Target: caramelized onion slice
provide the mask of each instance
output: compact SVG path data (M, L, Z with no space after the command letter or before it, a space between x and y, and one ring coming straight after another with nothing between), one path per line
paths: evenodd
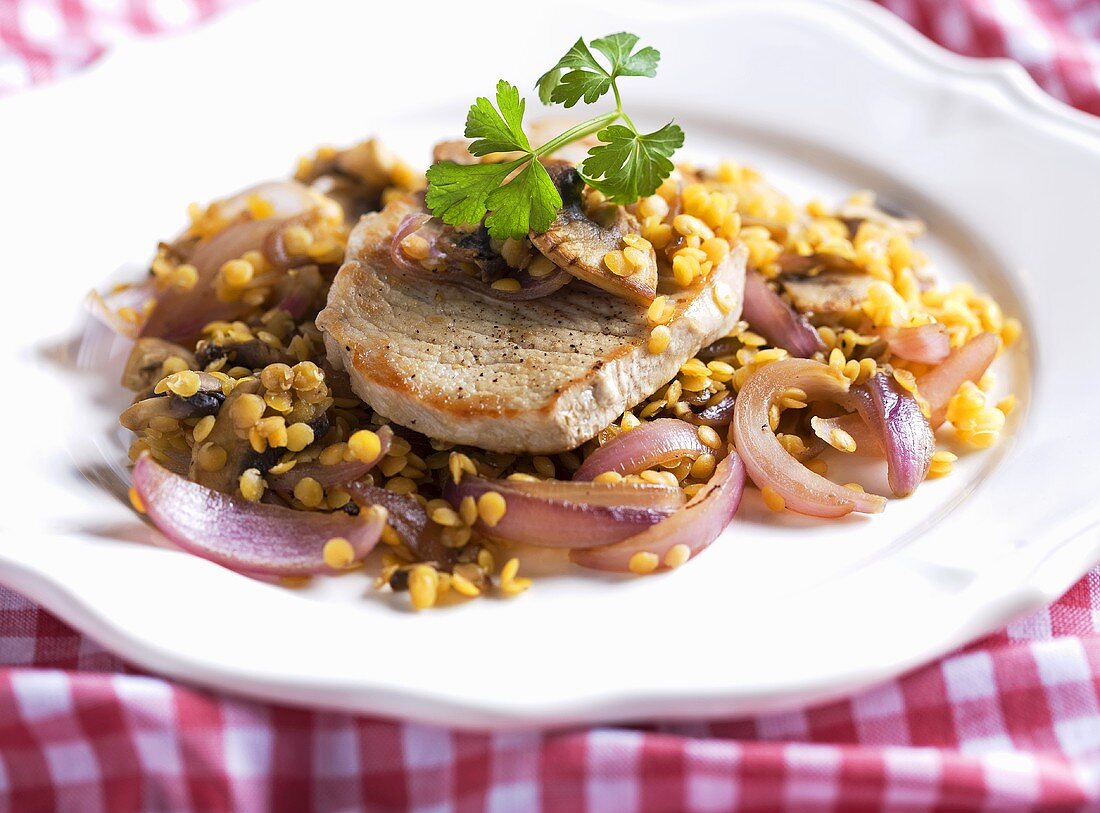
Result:
M759 488L769 487L783 497L787 507L796 512L822 517L841 517L851 512L876 513L883 511L885 497L858 491L833 483L802 465L785 450L770 427L769 411L787 389L794 387L804 390L810 400L830 400L850 409L852 405L848 379L835 373L825 363L800 359L788 359L766 365L750 376L738 394L731 431L737 450L743 459L749 476Z
M898 328L890 327L880 328L879 335L885 340L891 352L899 358L920 363L935 365L943 361L950 352L949 335L946 326L941 323L930 323L922 325Z
M661 521L673 513L683 502L682 490L659 486L560 481L527 482L464 476L459 484L448 482L443 495L457 510L466 496L477 500L489 492L496 492L504 498L507 510L497 523L491 526L479 519L475 525L482 533L496 539L556 548L574 548L606 545L629 537Z
M824 347L818 332L802 315L798 313L774 291L757 271L751 269L746 275L744 300L742 316L753 330L773 345L787 350L792 356L806 358Z
M715 451L700 441L697 428L691 424L675 418L663 418L642 424L617 436L590 454L573 475L573 481L591 480L600 474L610 471L623 475L634 474L668 462L686 457L696 458L703 454Z
M858 413L877 440L877 446L885 452L890 487L895 496L904 497L912 493L927 476L935 446L932 430L917 401L911 393L901 387L890 374L878 372L862 385L852 388L851 397Z
M929 403L931 410L931 426L936 429L944 422L949 400L965 381L977 382L982 376L996 357L1001 345L1000 338L993 333L981 333L971 339L963 346L954 350L941 364L918 379L917 384L919 392Z
M271 575L303 575L332 572L322 556L325 543L333 537L343 537L351 544L355 560L360 561L377 543L386 519L386 511L368 509L355 518L343 512L331 514L295 510L277 505L253 502L201 486L160 466L146 453L139 458L133 472L134 486L151 521L171 541L184 550L238 571Z
M571 561L589 568L613 571L629 572L632 558L638 553L651 554L657 558L657 570L664 570L683 563L682 549L674 551L677 546L687 546L687 558L693 557L713 542L727 526L739 507L745 483L745 467L737 453L731 450L718 465L710 480L685 506L660 523L616 544L588 549L573 549L570 554Z
M440 526L431 523L424 506L413 497L399 494L362 482L351 482L344 486L362 511L373 505L380 505L388 511L387 522L408 548L421 559L447 567L455 561L457 551L442 544L439 533Z
M883 450L880 438L871 430L858 413L854 412L827 418L816 416L811 419L810 424L816 437L825 443L830 445L831 434L834 429L839 429L849 434L856 443L856 449L851 453L857 456L866 457L883 457ZM824 449L823 445L818 449L818 453Z
M198 273L196 284L187 290L176 287L161 288L156 295L156 304L140 335L157 337L175 341L182 341L195 337L205 325L213 321L232 319L247 308L241 301L223 302L214 295L213 286L221 266L227 261L239 258L249 250L260 250L266 237L280 222L274 219L241 221L227 226L220 232L198 243L188 262L195 266Z

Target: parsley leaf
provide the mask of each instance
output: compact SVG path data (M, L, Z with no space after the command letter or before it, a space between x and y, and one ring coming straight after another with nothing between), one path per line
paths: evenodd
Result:
M525 236L532 230L538 233L546 231L562 205L562 200L545 167L538 160L530 160L516 176L490 194L487 203L490 214L485 220L490 236L500 238Z
M487 212L487 200L520 162L516 161L503 164L482 164L462 165L451 162L440 162L432 165L427 172L428 187L426 194L426 204L435 216L452 225L475 224L480 222Z
M600 38L592 41L592 46L604 54L612 65L612 76L638 76L651 77L655 76L661 53L651 47L645 47L635 53L631 53L638 40L638 36L624 32L615 34Z
M522 120L526 102L520 98L518 88L501 79L497 85L496 97L497 107L487 98L479 97L469 110L465 130L466 137L475 139L468 148L472 155L481 156L496 152L522 151L529 152L531 148L527 137L523 131Z
M656 49L647 46L634 53L639 37L629 33L621 32L593 40L591 45L606 57L610 65L609 71L596 58L583 39L579 39L551 70L545 73L537 82L540 100L545 104L562 104L567 108L574 106L583 98L586 104L591 104L610 90L616 78L622 76L655 77L660 55Z
M583 98L586 104L592 104L600 97L608 92L611 86L612 80L609 76L588 71L574 70L565 74L553 91L551 99L555 103L561 103L564 107L569 108L575 105Z
M670 123L652 133L641 134L624 125L612 125L600 131L596 137L603 143L591 149L579 169L587 183L605 194L611 202L629 204L640 198L653 194L673 169L670 157L683 143L684 135L679 126Z
M582 76L588 75L587 83L595 84L602 81L606 83L600 92L590 98L586 97L586 103L592 103L610 88L611 79L581 38L570 49L558 62L555 66L540 77L536 84L540 100L545 104L566 102L565 107L572 107L581 96L573 98L570 92L561 91L559 87L563 79L563 75L574 77L569 80L571 85L580 85ZM559 98L553 98L556 91Z

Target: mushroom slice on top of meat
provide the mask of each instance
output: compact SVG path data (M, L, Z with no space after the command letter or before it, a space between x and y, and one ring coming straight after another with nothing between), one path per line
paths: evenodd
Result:
M610 222L600 223L585 212L582 194L584 182L574 166L559 163L548 166L547 170L561 194L563 205L555 219L543 234L531 233L529 238L539 251L567 272L620 298L640 304L650 304L656 296L657 278L656 254L651 247L645 252L628 246L623 242L624 235L639 232L640 227L636 219L621 206L606 207ZM632 256L642 255L644 262L639 266L632 265L627 257L620 265L620 270L627 272L623 277L613 272L604 261L609 253L629 248Z

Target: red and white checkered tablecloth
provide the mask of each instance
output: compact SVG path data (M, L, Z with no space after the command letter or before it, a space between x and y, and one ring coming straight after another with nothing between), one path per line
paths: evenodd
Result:
M480 735L361 717L284 708L223 697L137 673L101 647L10 590L0 588L0 811L156 811L347 810L443 812L518 811L933 810L1100 810L1100 569L1081 581L1053 606L941 661L846 701L805 711L703 723L577 729L566 732ZM1015 57L1051 93L1086 111L1100 115L1100 0L885 0L884 4L940 43L964 54ZM191 26L242 0L0 0L0 94L73 74L121 38Z

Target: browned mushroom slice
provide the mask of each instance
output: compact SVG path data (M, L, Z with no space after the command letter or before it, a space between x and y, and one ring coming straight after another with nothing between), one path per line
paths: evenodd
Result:
M162 377L163 363L173 357L181 358L188 368L194 369L196 365L194 355L181 345L154 337L144 337L137 339L126 363L121 380L122 385L131 391L138 392L151 389Z
M863 222L871 222L900 232L910 237L919 237L927 230L924 222L916 218L906 216L899 212L897 214L886 211L884 206L878 206L848 203L838 208L837 217L845 222L853 236Z
M220 368L227 370L233 367L242 367L255 371L275 363L284 363L292 365L298 361L295 357L258 339L253 339L243 342L219 344L209 340L199 340L195 354L197 364L205 368L222 358L227 360Z
M433 163L444 162L450 162L462 165L469 165L479 163L480 159L471 154L468 149L469 142L463 139L442 141L434 145L432 153Z
M640 231L638 221L621 206L608 208L611 223L598 223L585 213L581 194L584 184L577 170L570 165L556 164L547 168L562 197L563 205L548 229L542 234L531 233L530 238L535 247L557 265L572 275L624 299L641 304L651 303L656 295L657 267L655 252L650 248L646 264L626 276L617 276L605 265L604 258L609 252L624 249L623 235Z
M766 229L770 234L773 239L782 243L787 240L790 230L787 224L777 220L752 216L743 214L741 217L743 227L761 227Z
M420 186L413 179L414 174L408 166L376 138L371 138L341 150L321 150L314 158L303 161L295 175L296 180L337 201L343 208L348 225L353 225L361 215L379 209L382 204L381 198L386 189L396 187L406 188Z
M869 287L874 280L870 275L849 273L835 270L825 270L815 275L795 274L785 274L779 278L784 291L788 296L796 309L802 313L825 314L837 314L847 312L857 307L866 300Z
M815 253L804 255L793 253L783 253L776 261L781 274L806 275L816 273L821 270L830 269L849 272L855 274L864 274L864 270L853 261L839 255L830 253Z
M137 401L121 413L119 420L123 427L139 434L149 428L157 417L165 417L177 420L215 414L224 400L223 394L219 391L210 393L200 392L188 397L183 397L172 394L156 396Z
M198 372L199 388L195 393L189 396L181 396L169 391L137 400L120 415L119 421L122 426L138 434L142 433L151 426L156 418L165 417L178 420L214 414L218 412L225 399L222 382L216 377L207 373Z
M239 428L234 425L235 412L234 405L247 395L257 395L262 387L256 378L242 379L224 400L217 412L213 428L203 441L194 445L188 478L208 488L226 493L233 493L237 488L240 475L246 468L255 467L265 470L272 464L270 460L260 461L261 454L256 453L251 446L247 434L248 427ZM219 467L212 466L209 461L220 456L215 447L225 453L224 463ZM274 459L274 450L268 450L267 455Z

